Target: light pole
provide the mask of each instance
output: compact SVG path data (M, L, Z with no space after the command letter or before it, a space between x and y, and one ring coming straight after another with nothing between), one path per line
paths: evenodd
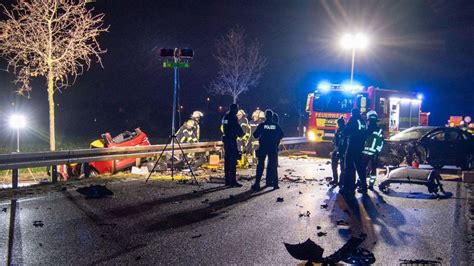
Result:
M351 87L353 84L354 69L355 63L355 55L356 49L365 49L368 45L369 42L367 37L363 34L359 33L355 34L347 34L342 37L341 42L341 46L346 49L351 49L352 53L351 73L350 82Z
M26 125L26 120L24 116L19 114L14 114L10 116L9 121L9 125L11 128L16 130L17 136L17 147L16 151L19 152L20 152L20 146L19 141L20 129L24 128Z
M12 129L16 129L17 137L17 146L16 153L20 152L19 143L19 139L20 129L24 128L26 125L26 120L24 116L19 114L14 114L10 116L9 121L9 125ZM12 188L14 189L18 188L18 183L19 169L13 169L12 172Z

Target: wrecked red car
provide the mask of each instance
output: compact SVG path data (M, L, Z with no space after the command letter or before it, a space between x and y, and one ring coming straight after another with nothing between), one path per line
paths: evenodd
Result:
M72 177L78 177L84 174L92 177L103 174L110 173L115 173L119 171L125 170L136 164L136 158L128 158L119 160L105 161L91 162L86 165L84 164L71 164L58 166L58 172L64 181ZM112 138L110 133L101 134L101 139L94 140L90 145L91 148L107 148L122 147L143 146L147 146L151 145L147 136L139 127L132 132L126 131Z

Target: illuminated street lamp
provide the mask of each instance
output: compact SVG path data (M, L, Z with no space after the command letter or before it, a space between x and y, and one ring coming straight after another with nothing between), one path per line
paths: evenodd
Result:
M352 56L351 73L350 84L352 87L353 83L354 68L355 60L355 53L356 49L364 49L368 46L369 42L369 41L366 35L359 33L355 34L347 34L342 37L341 42L341 46L346 49L351 49L352 51Z
M12 129L16 129L17 133L17 152L20 152L19 143L19 139L20 129L25 128L26 126L26 120L24 116L19 114L14 114L10 116L9 121L9 125Z

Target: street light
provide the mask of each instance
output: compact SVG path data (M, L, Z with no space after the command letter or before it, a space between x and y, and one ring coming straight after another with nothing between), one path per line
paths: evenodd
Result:
M350 84L352 87L353 83L354 68L355 60L355 53L356 49L364 49L368 46L369 42L368 37L365 35L361 33L356 33L358 34L347 34L342 37L341 42L341 46L346 49L351 49L352 51L352 56L351 73Z
M26 120L24 116L19 114L14 114L10 116L9 121L9 125L12 129L16 129L17 133L17 152L20 152L19 143L19 139L20 129L26 127Z

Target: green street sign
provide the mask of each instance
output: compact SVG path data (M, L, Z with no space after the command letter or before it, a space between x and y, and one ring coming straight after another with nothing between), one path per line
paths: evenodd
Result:
M189 63L187 62L163 62L163 67L166 68L189 68Z

